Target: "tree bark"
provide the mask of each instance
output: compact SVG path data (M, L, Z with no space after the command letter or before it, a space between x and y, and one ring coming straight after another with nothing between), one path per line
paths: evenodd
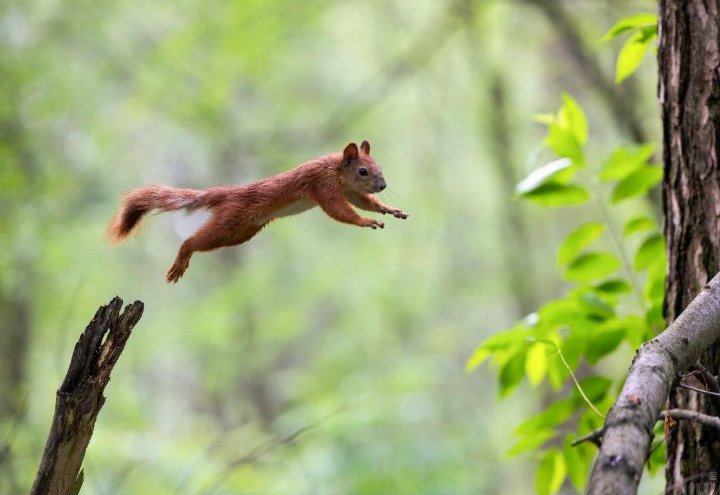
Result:
M663 196L668 263L664 314L668 323L673 321L720 267L720 186L718 166L720 138L720 21L718 2L707 0L659 0L659 94L663 118L664 165ZM681 493L685 481L709 475L720 470L720 437L714 429L695 422L682 422L668 434L666 474L668 493ZM670 391L669 407L717 414L707 396L676 387ZM720 369L720 350L709 346L699 359L716 375Z
M30 495L50 494L55 495L76 494L82 482L81 465L94 428L95 422L105 400L103 392L110 378L110 374L124 348L133 328L142 315L144 304L139 301L129 304L121 315L122 300L116 296L108 305L100 307L76 344L65 379L57 392L55 413L37 474Z
M657 337L643 345L638 352L619 397L606 418L600 451L593 467L588 487L588 494L619 495L636 493L645 462L648 456L655 423L665 405L669 391L678 373L690 368L705 350L714 346L720 336L720 273L704 289L669 327ZM693 423L682 421L679 425Z

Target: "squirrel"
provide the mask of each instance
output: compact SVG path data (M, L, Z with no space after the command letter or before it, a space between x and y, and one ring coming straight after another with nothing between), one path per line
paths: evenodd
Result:
M239 245L248 241L274 219L297 214L318 206L329 216L337 221L363 227L384 228L384 222L360 216L350 205L369 211L392 215L397 218L406 219L408 214L399 209L385 205L374 194L386 189L386 184L381 169L370 155L370 144L364 140L359 147L354 143L347 144L342 153L332 153L307 161L288 171L244 185L217 186L202 190L176 188L163 185L150 185L136 188L125 194L123 204L107 225L107 236L110 244L117 244L138 228L146 214L156 209L162 212L184 209L189 212L201 209L210 210L212 215L197 232L182 243L176 258L166 275L167 283L176 283L188 268L191 255L197 251L211 251L222 247Z

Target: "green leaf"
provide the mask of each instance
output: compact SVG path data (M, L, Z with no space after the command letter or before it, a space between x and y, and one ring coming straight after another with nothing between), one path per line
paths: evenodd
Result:
M562 93L563 105L560 110L558 120L562 123L566 123L566 127L570 130L578 144L582 146L586 143L588 136L588 125L587 120L583 111L579 104L567 93Z
M477 347L472 355L466 364L466 371L470 372L484 362L489 356L499 352L505 352L525 345L527 334L527 330L521 323L511 329L496 333L485 340L481 345Z
M620 294L630 292L632 291L632 287L625 281L620 279L611 279L613 280L608 280L594 287L596 291L603 293L610 294Z
M572 168L572 161L566 158L553 161L542 166L531 172L530 174L517 184L515 189L517 194L522 195L526 194L536 189L540 186L553 180L555 182L562 182L562 180L558 180L559 173ZM561 179L569 180L570 177L564 178Z
M586 445L580 444L572 447L573 438L567 436L563 443L563 454L565 459L568 477L577 491L580 493L584 492L591 460L593 455Z
M659 303L653 304L647 312L645 319L648 326L652 329L657 331L661 331L666 325L663 315L662 301Z
M639 216L634 218L627 222L624 229L624 234L626 237L638 232L646 230L654 229L656 225L653 220L646 216Z
M639 347L642 343L648 339L649 330L646 320L636 315L629 315L622 318L622 323L625 327L625 331L626 339L633 349Z
M589 363L594 364L602 358L613 351L622 341L625 337L626 328L618 324L611 325L604 325L596 329L590 337L586 350L586 356Z
M592 321L601 321L606 320L614 316L614 311L613 307L595 293L595 292L589 291L580 295L579 299L580 305L586 317Z
M644 288L644 294L651 303L656 304L662 304L665 294L665 276L664 269L657 269L659 270L649 270L647 279ZM665 264L665 253L661 254L660 259L654 260L654 266L658 266L664 268Z
M554 183L547 183L519 196L543 205L555 207L559 206L578 205L586 202L590 196L586 189L580 186L574 185L566 185Z
M644 166L631 174L618 183L614 189L611 198L611 203L616 203L634 197L645 194L661 180L663 173L662 168L655 166Z
M506 397L519 383L524 375L525 367L526 353L524 349L518 352L502 366L499 376L500 389L499 390L501 397Z
M580 313L580 308L578 302L574 299L566 298L562 299L552 300L541 307L538 312L541 321L550 324L563 324L570 323L577 319Z
M580 143L578 142L574 132L569 128L558 123L548 124L548 133L544 141L547 146L555 152L558 156L570 158L576 164L581 166L584 162L583 151Z
M665 250L665 246L664 237L658 233L650 236L642 243L637 252L634 259L634 265L637 270L643 270L648 268L655 262L664 260Z
M615 82L618 84L635 72L642 61L652 41L657 37L656 26L639 29L623 45L619 53L616 66L616 75Z
M552 404L544 410L526 420L516 427L512 434L519 436L523 436L532 434L540 430L545 430L554 427L570 418L577 408L575 401L570 399L562 399Z
M566 475L566 469L565 460L561 452L557 448L552 448L545 453L536 472L535 487L537 495L551 495L557 493L561 487Z
M621 180L645 164L654 152L654 144L645 144L645 145L634 147L621 147L614 150L609 157L604 160L599 175L600 180Z
M609 29L607 33L602 37L601 42L606 42L616 37L621 34L634 29L650 27L656 27L658 22L657 15L654 13L637 13L625 17L621 19Z
M586 282L606 276L618 269L621 265L619 260L610 253L594 252L581 255L571 263L566 271L564 276L569 280L577 282Z
M525 363L525 372L531 385L537 385L544 379L547 368L547 345L542 343L533 343L530 347L527 352Z
M466 372L470 372L482 364L491 354L490 350L482 346L478 346L468 360L465 367Z
M540 447L555 436L555 432L550 429L542 429L531 433L524 437L513 445L506 453L506 457L513 457L521 453L537 450Z
M559 249L557 256L557 262L562 265L567 264L577 257L580 252L588 245L598 239L605 229L605 225L600 223L587 223L572 231L565 239Z
M660 423L658 427L659 431L656 432L655 437L661 439L651 443L651 450L649 458L647 462L650 472L654 474L665 467L666 461L666 451L667 447L664 441L662 441L663 435L662 427L664 426Z

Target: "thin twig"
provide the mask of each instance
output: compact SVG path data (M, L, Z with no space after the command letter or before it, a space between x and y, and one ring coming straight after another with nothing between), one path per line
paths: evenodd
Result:
M204 495L209 495L216 491L230 476L238 468L257 461L269 453L277 447L285 445L291 445L303 434L319 425L321 421L316 422L302 427L285 436L273 438L264 444L253 449L249 452L233 460L229 461L226 465L215 477L211 483L206 484L206 487L200 493Z
M720 383L715 375L714 375L704 366L699 361L690 369L699 371L704 379L705 383L709 390L716 393L720 393ZM709 397L714 407L716 415L720 416L720 397L712 396Z
M685 384L681 382L678 385L683 388L694 391L712 396L715 396L720 397L720 393L714 392L704 389L702 389Z
M577 439L571 443L571 446L574 447L584 442L588 441L594 444L598 447L600 447L602 442L602 437L604 433L604 427L601 427Z
M720 431L720 418L708 415L700 412L683 409L671 409L667 411L662 411L662 415L659 419L660 421L664 420L665 413L675 419L682 419L694 421L713 428Z
M529 338L528 341L538 342L550 346L556 350L565 368L566 368L575 384L578 391L584 400L593 411L602 418L607 417L597 409L584 392L571 368L565 359L563 354L559 347L556 344L549 340L541 339Z

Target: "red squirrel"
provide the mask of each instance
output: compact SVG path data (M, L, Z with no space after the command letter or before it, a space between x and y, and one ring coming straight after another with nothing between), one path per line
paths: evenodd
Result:
M168 283L176 283L187 270L192 254L197 251L210 251L222 247L238 245L248 241L272 220L306 211L319 205L327 215L340 222L371 228L384 228L384 222L360 216L350 205L369 211L392 215L397 218L406 219L408 214L399 209L385 205L374 194L384 190L386 185L381 169L370 155L370 144L364 140L359 148L355 143L348 144L342 153L331 153L303 163L291 170L246 185L217 186L203 190L183 189L160 185L143 186L126 193L121 207L108 223L107 234L110 244L117 244L139 227L144 216L155 209L163 212L184 209L189 212L200 209L211 210L212 216L197 232L182 243L177 256L166 277Z

